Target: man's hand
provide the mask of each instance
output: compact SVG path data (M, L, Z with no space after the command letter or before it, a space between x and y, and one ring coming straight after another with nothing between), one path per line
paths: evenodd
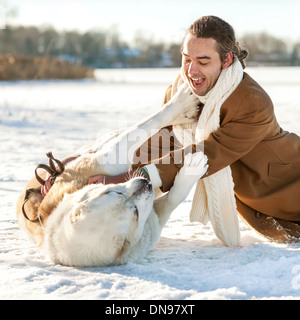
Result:
M117 176L99 175L93 176L88 179L88 184L106 184L104 185L111 184L115 184L122 183L128 180L128 176L131 174L127 172L125 173Z

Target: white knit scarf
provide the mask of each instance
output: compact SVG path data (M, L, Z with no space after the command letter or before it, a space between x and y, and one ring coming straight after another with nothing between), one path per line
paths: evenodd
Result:
M190 221L198 221L205 224L210 220L213 228L218 238L227 246L238 246L240 242L240 235L234 191L234 185L230 165L207 177L201 179L197 182L190 215ZM191 124L174 125L173 130L178 140L185 146L194 143L198 143L208 138L209 135L220 127L220 110L223 103L236 88L243 78L243 69L241 64L238 59L229 67L222 70L215 86L204 96L197 96L204 105L199 121ZM185 76L181 71L181 77L177 79L173 86L172 95L174 95L179 85L184 82Z

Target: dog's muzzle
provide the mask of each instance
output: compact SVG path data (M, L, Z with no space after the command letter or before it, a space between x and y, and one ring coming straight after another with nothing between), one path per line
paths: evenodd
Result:
M149 193L153 192L153 189L151 181L146 179L142 177L138 178L135 178L133 182L134 191L132 195L133 196L139 195L145 193Z

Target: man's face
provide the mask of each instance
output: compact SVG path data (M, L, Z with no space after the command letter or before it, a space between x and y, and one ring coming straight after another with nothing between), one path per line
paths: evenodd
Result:
M228 66L223 64L222 64L219 53L217 51L217 43L215 39L211 38L197 38L189 33L184 42L182 52L182 67L186 78L192 90L196 95L203 96L207 94L213 87L216 83L223 68Z

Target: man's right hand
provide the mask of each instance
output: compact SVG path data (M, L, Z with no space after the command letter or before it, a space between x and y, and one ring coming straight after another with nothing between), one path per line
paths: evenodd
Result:
M104 185L111 184L115 184L122 183L128 180L128 176L130 176L130 173L126 172L126 173L116 176L101 175L91 176L88 180L88 184L106 184Z

